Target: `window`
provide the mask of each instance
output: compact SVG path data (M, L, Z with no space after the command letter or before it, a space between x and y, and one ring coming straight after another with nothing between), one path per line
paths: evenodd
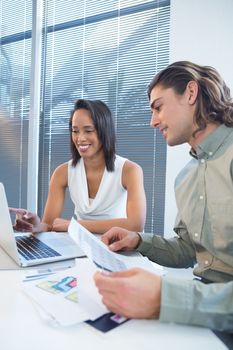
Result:
M42 213L48 190L48 183L52 172L57 165L69 159L69 144L68 123L70 112L76 99L80 98L101 99L108 104L114 114L117 133L117 153L138 163L143 167L147 200L147 218L146 231L163 233L166 148L166 146L160 135L149 127L150 113L146 92L148 83L156 71L168 65L169 35L169 1L95 1L69 1L69 7L66 0L55 1L45 1L45 25L44 46L45 50L43 63L44 83L42 105L40 168L40 190L41 194L39 208ZM73 211L73 206L68 201L64 215L70 216Z
M0 162L1 166L0 175L0 181L4 183L8 197L9 205L20 207L26 207L27 183L27 172L28 158L27 154L28 140L28 126L29 114L30 92L31 52L31 40L30 36L32 25L32 9L30 0L21 0L17 1L18 12L15 8L16 2L0 0Z
M42 214L47 196L50 177L56 166L70 159L68 121L75 100L79 98L102 99L111 109L114 115L117 134L117 153L141 165L143 169L147 201L147 216L146 231L163 234L166 157L166 145L160 134L149 127L150 111L146 92L148 83L155 73L167 65L169 60L169 27L170 1L164 0L147 1L135 0L43 0L44 13L43 22L42 61L39 151L39 173L38 214ZM24 21L19 20L21 27L12 18L14 38L1 29L1 60L5 59L3 53L8 44L16 53L18 44L21 48L18 60L14 61L16 73L24 78L23 88L12 78L19 106L17 112L14 112L14 127L18 123L17 146L14 146L15 139L9 133L7 150L12 149L17 156L17 162L8 160L10 168L15 167L20 174L20 182L15 182L15 188L25 190L26 183L25 168L27 161L26 152L23 148L27 143L27 130L29 98L30 65L31 23L30 1L20 1L16 3L25 9ZM11 89L4 90L4 84L1 88L1 96L8 91L4 101L8 104L8 111L13 108ZM70 217L73 212L73 206L68 198L67 199L63 217ZM0 3L11 18L10 11L11 2L0 0ZM9 84L11 74L1 71L0 78ZM15 175L11 180L5 176L2 181L9 184L14 183ZM25 206L25 202L18 199L15 205ZM0 161L6 156L0 150ZM7 37L12 40L9 45L6 41ZM5 27L1 18L1 28ZM7 118L9 124L10 116L10 111ZM12 65L13 60L8 49Z

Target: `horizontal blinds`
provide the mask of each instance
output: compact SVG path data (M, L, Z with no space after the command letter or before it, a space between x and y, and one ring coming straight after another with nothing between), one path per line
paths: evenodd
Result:
M30 95L31 46L31 40L27 33L31 33L32 25L32 5L30 0L6 1L0 0L0 162L1 166L0 175L0 181L4 183L6 189L9 205L19 207L26 207L27 202L26 198L27 190L27 158L28 136L28 126Z
M55 166L70 159L68 123L70 111L75 100L79 98L101 99L108 104L114 115L117 134L117 153L134 161L142 166L144 173L144 179L147 198L147 214L146 231L163 234L166 157L166 146L160 135L149 127L150 115L146 91L149 81L156 72L168 64L169 54L169 1L76 1L60 1L45 1L44 41L42 98L41 113L39 197L39 207L42 214L47 195L49 180ZM70 217L73 212L73 206L68 199L63 216Z

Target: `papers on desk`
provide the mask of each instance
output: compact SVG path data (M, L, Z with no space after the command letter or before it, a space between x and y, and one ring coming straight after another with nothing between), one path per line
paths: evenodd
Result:
M105 333L115 328L128 321L126 318L109 312L102 303L101 298L94 283L93 275L97 270L96 265L88 258L76 259L77 266L43 278L38 273L38 279L29 281L28 279L24 279L23 290L31 299L42 319L53 326L70 326L84 321L89 325Z
M97 237L82 226L72 218L69 228L69 235L80 247L84 251L88 258L76 259L76 266L68 269L57 272L53 271L48 275L39 274L30 276L30 278L26 277L23 284L23 290L36 304L47 317L58 325L67 326L88 320L89 324L95 327L95 323L91 322L100 320L96 328L107 331L126 321L117 315L110 314L106 308L102 303L101 298L94 283L93 276L96 271L100 269L111 271L119 271L134 267L140 267L160 275L164 274L164 270L159 265L153 264L146 258L137 253L131 253L121 254L110 251L106 245ZM109 314L110 321L106 323L106 317L101 324L101 316ZM101 328L104 323L104 330Z
M92 261L100 268L109 271L119 271L134 267L140 267L151 272L162 275L164 272L161 266L157 265L151 263L147 257L142 257L139 253L139 256L132 253L126 256L121 254L110 251L108 247L98 238L93 234L91 233L76 221L77 220L72 219L68 231L70 236L79 246Z
M94 273L97 269L93 263L87 259L77 259L77 266L45 277L43 279L39 278L30 282L23 283L23 290L36 304L40 308L40 312L44 312L49 320L58 325L64 326L68 326L88 320L94 320L107 313L108 311L101 301L101 298L94 283L93 276Z

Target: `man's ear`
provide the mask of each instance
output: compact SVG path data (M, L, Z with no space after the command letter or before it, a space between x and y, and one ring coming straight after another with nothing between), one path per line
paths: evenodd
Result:
M186 87L186 91L188 96L188 101L190 105L193 105L196 101L198 93L198 85L196 81L189 81Z

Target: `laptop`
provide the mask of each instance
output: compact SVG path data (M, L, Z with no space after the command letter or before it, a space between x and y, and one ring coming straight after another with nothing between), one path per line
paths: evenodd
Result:
M70 237L68 233L44 232L33 235L29 233L24 233L14 232L4 187L2 183L0 183L0 246L19 266L24 267L34 266L37 265L85 256L84 252L77 245Z

